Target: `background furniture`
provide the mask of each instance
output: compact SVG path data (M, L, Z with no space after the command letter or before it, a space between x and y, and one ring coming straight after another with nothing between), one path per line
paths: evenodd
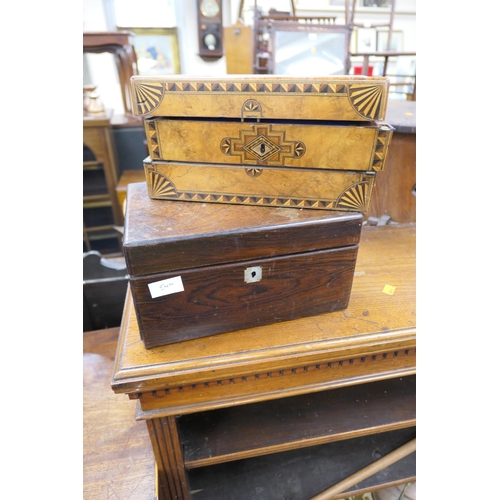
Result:
M348 75L350 68L349 47L350 43L351 29L349 25L337 25L334 17L305 17L275 13L263 15L259 9L255 7L254 22L254 73L261 74L311 74L321 66L323 73L335 75Z
M137 58L133 44L133 33L124 31L116 31L114 32L87 32L83 33L83 53L111 53L114 57L116 63L122 96L125 114L132 114L132 99L130 83L131 76L138 74L137 62Z
M223 28L225 50L226 68L227 74L253 74L253 30L252 26L247 26L239 20L235 25Z
M415 437L416 322L415 317L415 224L363 229L350 303L345 311L203 338L147 350L141 342L131 298L127 297L112 379L112 389L137 401L137 419L146 421L158 469L159 499L188 498L196 490L195 498L229 498L230 490L257 491L266 499L309 498ZM415 452L396 464L350 488L349 495L415 480L415 457ZM343 493L334 498L349 496Z
M411 74L401 74L388 72L389 59L394 58L409 57L416 56L416 52L392 51L362 52L354 52L349 55L352 57L362 57L363 61L361 74L366 75L371 75L370 62L375 58L383 58L383 70L378 74L381 76L386 76L390 78L390 87L392 87L391 92L405 95L405 99L415 101L416 99L416 72Z
M416 102L392 99L388 103L385 121L395 128L388 151L385 167L383 171L377 173L369 209L365 214L365 218L388 216L394 221L400 223L416 222Z
M136 170L144 173L143 161L149 155L146 145L146 139L143 122L141 117L121 116L112 117L111 123L113 139L116 147L116 162L118 179L128 170Z
M97 251L83 253L83 332L120 326L128 283L127 272L124 257L105 258Z
M83 37L83 47L84 61L87 53L97 54L110 53L113 57L118 75L121 94L125 114L113 112L110 116L110 122L112 141L114 143L116 176L119 180L123 172L127 170L143 170L142 162L148 155L142 117L135 116L132 112L130 76L138 74L137 57L134 46L134 33L127 31L113 31L109 32L84 32ZM93 85L99 87L101 82L95 81Z
M387 22L379 23L373 23L367 26L363 24L355 22L355 15L357 0L346 0L346 24L351 27L355 34L362 29L372 29L375 33L375 41L382 33L387 35L386 46L382 47L377 46L373 49L369 51L351 51L349 56L350 60L362 57L361 75L370 75L372 71L370 65L377 61L382 61L381 69L377 74L381 76L386 76L390 78L390 83L393 93L403 94L407 100L416 100L416 64L413 72L402 74L396 70L395 74L392 72L389 65L390 61L394 62L404 58L415 57L417 52L392 49L394 17L396 4L396 0L391 1L389 18Z
M290 12L278 12L271 9L268 14L264 14L257 1L254 2L253 30L254 34L253 53L253 73L264 74L311 74L319 70L327 74L354 74L386 76L390 78L392 96L416 101L416 52L403 50L395 45L394 21L396 1L391 2L388 20L384 22L368 23L359 23L356 18L356 6L359 0L345 0L344 21L339 23L335 16L296 16L294 2L290 1ZM373 32L373 43L368 51L360 45L361 34L367 31ZM240 19L242 18L243 0L240 4ZM379 66L374 74L373 70L375 65Z
M117 185L116 190L118 198L120 204L125 214L125 203L127 192L127 188L128 184L133 183L145 182L145 176L144 169L139 170L125 170L122 174Z
M121 252L121 233L115 228L123 225L123 216L116 193L117 174L115 145L111 131L110 122L112 114L111 109L102 114L90 115L84 115L83 120L83 252L96 250L104 254L117 253Z

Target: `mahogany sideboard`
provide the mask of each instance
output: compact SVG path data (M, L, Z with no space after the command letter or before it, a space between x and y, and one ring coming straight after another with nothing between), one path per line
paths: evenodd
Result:
M124 394L136 401L136 422L127 424L121 419L110 423L118 436L135 425L146 424L156 465L156 486L158 499L213 499L218 498L309 499L416 437L416 333L415 224L390 224L382 227L363 227L362 235L349 307L343 311L146 349L141 341L131 297L127 295L111 379L112 399ZM417 477L415 452L332 498L340 498L414 481ZM120 461L130 457L130 487L137 487L136 470L143 468L144 449L136 465L134 442L145 439L143 425L138 433L128 432L133 442L120 453ZM152 489L153 479L149 468L146 484Z

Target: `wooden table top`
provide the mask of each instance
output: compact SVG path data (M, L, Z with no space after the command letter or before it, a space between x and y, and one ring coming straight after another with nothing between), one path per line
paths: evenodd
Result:
M156 475L154 454L145 422L135 422L135 405L122 396L114 394L110 386L113 363L116 350L119 328L83 332L83 499L88 500L102 500L110 498L137 500L151 500L156 498Z
M416 300L415 255L416 225L410 224L379 227L363 227L349 307L343 311L212 336L146 350L142 343L130 294L127 298L112 379L112 388L117 393L127 393L132 398L140 398L144 419L160 412L175 414L258 401L335 387L344 383L358 383L393 376L415 373L416 321ZM154 391L150 401L143 393Z
M109 126L113 113L112 109L107 108L103 113L97 113L93 114L84 112L83 117L83 128L92 127L105 127Z

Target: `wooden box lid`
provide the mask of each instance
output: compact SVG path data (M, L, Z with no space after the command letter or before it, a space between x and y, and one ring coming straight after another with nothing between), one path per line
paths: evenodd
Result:
M149 197L146 182L129 184L127 191L127 203L123 241L123 249L129 273L132 277L174 270L195 268L233 262L356 245L359 241L363 216L359 213L338 212L319 210L203 203L194 203L189 201L155 200Z
M192 77L184 75L150 77L144 76L133 76L131 80L133 99L133 113L139 116L200 117L248 119L340 120L355 121L385 120L389 83L389 77L349 76L295 77L271 75L232 75L213 77Z

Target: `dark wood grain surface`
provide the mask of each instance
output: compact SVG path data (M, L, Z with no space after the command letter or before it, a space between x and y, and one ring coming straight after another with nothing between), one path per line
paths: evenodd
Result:
M129 184L128 188L123 247L131 277L179 269L187 269L239 261L277 256L330 248L342 247L358 243L361 229L362 215L358 213L337 212L322 210L304 210L289 208L247 206L150 199L145 182Z
M358 250L357 245L342 249L333 249L243 262L153 275L130 280L138 323L145 346L150 348L242 329L271 324L345 309L348 305ZM174 278L182 278L183 292L152 298L149 288L149 284ZM249 283L244 280L245 272L251 269L259 269L263 277L258 281Z
M276 449L284 450L343 440L379 432L383 432L416 425L416 376L407 376L376 382L249 405L232 407L182 416L179 420L180 433L184 448L186 466L190 469L231 460L247 451L247 456L257 456Z

